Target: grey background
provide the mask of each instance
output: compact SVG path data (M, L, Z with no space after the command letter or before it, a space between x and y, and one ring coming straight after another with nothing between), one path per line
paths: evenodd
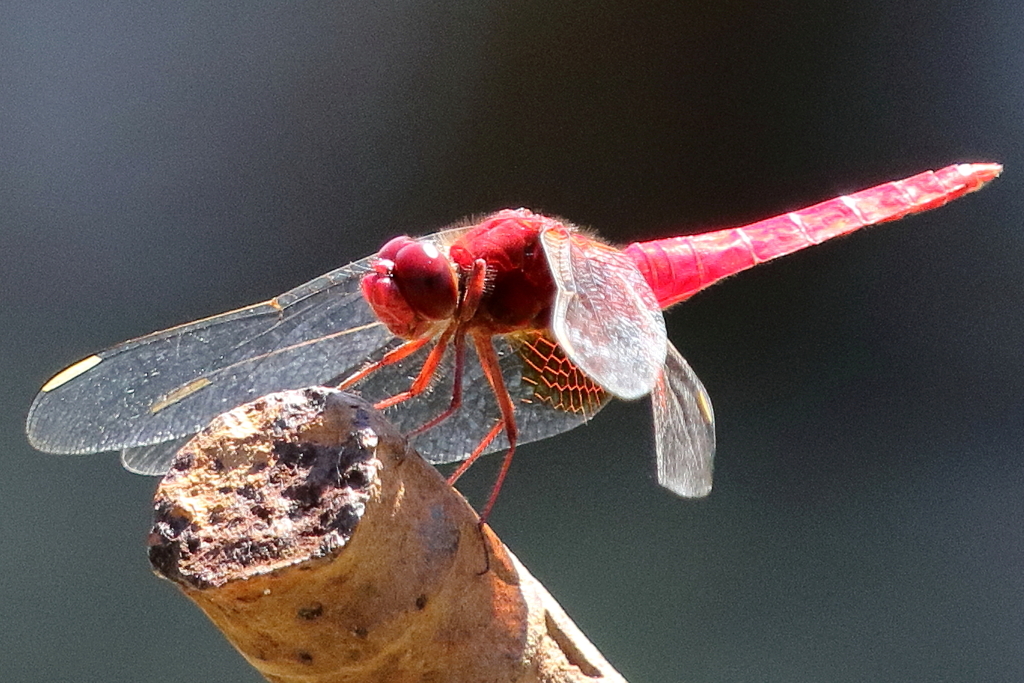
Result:
M622 2L170 3L166 2L0 2L0 332L3 469L0 485L0 675L3 681L259 681L187 600L149 573L144 547L154 480L128 475L111 455L71 458L34 453L22 437L25 412L37 387L65 364L123 339L265 298L372 251L394 234L430 232L465 215L519 204L568 217L620 242L739 224L954 161L997 160L1007 164L1006 176L987 190L941 210L830 243L736 277L668 313L670 335L704 380L716 406L719 430L716 489L707 501L684 502L659 489L652 480L648 405L613 404L586 428L521 449L491 522L629 681L1024 681L1024 315L1024 175L1024 10L1014 2ZM497 457L467 474L464 489L478 503L491 485Z

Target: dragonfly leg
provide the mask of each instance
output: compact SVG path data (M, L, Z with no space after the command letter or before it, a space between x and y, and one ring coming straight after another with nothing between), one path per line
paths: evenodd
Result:
M340 382L337 388L341 390L345 390L379 369L401 361L421 348L431 341L431 337L424 337L419 339L409 340L388 352L379 360L372 363Z
M442 334L426 359L420 372L408 390L377 403L374 407L380 411L421 394L428 388L452 336L456 335L456 380L451 407L428 423L431 428L454 413L461 403L461 378L464 354L461 350L463 346L461 339L464 335L463 324L472 318L475 313L485 289L486 279L486 261L477 258L467 276L455 323L449 326ZM417 429L415 433L421 432L430 427L426 426Z
M495 425L481 441L469 457L461 463L457 469L451 474L447 480L448 485L454 485L457 481L476 461L483 453L486 448L497 436L504 428L503 420L499 420Z
M463 293L456 316L461 323L471 320L476 313L486 288L486 260L476 258L466 278Z
M451 402L447 409L424 424L411 431L410 436L422 433L434 427L450 417L460 408L462 400L462 380L465 361L465 333L461 329L456 331L454 345L454 356L453 389Z
M378 410L382 410L414 397L424 392L428 388L453 334L456 330L456 326L451 326L438 338L437 342L428 355L419 373L408 390L394 395L375 404L374 407Z
M511 464L516 447L518 432L514 414L514 405L503 379L497 355L489 336L478 334L474 336L474 345L482 367L494 393L502 416L499 425L503 426L509 443L509 448L505 455L502 465L489 497L480 514L480 525L485 523L496 501ZM488 435L487 443L477 448L482 451L497 433L492 430L494 436Z
M464 324L474 316L485 289L486 279L486 260L476 259L466 279L466 283L463 289L463 296L456 317L459 325L454 334L454 380L452 397L449 407L431 420L412 431L410 435L420 434L434 427L450 417L462 406L462 380L465 363L465 333ZM495 437L491 436L487 441L488 444Z

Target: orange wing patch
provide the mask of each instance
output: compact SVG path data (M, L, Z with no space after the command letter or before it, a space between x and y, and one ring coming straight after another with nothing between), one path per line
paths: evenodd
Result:
M560 411L594 415L611 396L604 389L569 360L562 348L545 333L534 332L526 335L518 335L517 353L523 360L522 380L533 387L533 398Z

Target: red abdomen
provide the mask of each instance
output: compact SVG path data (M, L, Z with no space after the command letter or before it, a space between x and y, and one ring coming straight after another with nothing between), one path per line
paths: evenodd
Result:
M663 309L688 298L721 279L761 263L867 226L900 218L909 214L931 209L978 189L998 175L1003 168L998 164L981 163L954 165L877 186L793 212L741 227L699 234L631 244L624 251L633 260L652 288Z

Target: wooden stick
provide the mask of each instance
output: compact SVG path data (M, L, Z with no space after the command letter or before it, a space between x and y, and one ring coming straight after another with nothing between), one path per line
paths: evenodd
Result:
M279 683L404 682L625 683L548 594L486 526L479 527L473 510L371 407L350 395L320 387L272 394L220 416L182 449L156 495L149 556L157 573L175 582L208 616L239 651L267 680Z

